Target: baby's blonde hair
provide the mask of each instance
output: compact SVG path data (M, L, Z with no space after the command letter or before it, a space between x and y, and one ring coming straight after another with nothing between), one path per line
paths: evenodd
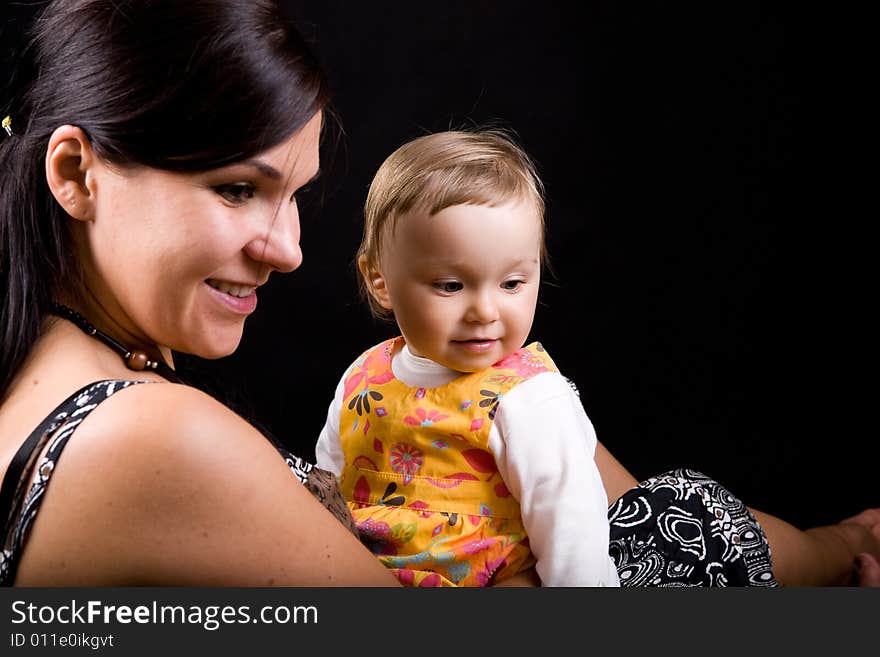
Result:
M496 206L515 200L533 203L542 230L541 259L546 260L544 239L544 188L532 160L518 144L510 132L499 128L447 131L421 136L401 146L386 159L375 174L366 199L363 237L358 253L358 261L363 257L370 268L379 268L383 238L394 231L400 216L412 211L426 211L430 217L449 207L462 204ZM387 318L391 314L377 303L370 291L369 283L362 274L360 278L361 289L374 315Z

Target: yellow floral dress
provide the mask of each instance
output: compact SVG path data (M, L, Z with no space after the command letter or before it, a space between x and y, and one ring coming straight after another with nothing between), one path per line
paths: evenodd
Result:
M542 372L558 370L539 342L524 347L486 370L463 375L437 388L412 388L395 378L390 363L401 338L390 339L367 351L357 360L345 378L343 408L340 420L340 439L346 462L339 483L357 524L361 539L406 586L487 586L534 566L518 504L502 481L489 446L489 434L499 402L516 385Z

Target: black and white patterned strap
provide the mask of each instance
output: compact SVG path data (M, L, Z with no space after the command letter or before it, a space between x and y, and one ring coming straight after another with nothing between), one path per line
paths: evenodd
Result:
M22 544L41 504L46 487L59 457L70 436L93 409L116 392L139 382L116 380L106 380L89 384L79 389L58 406L32 433L23 443L11 461L0 487L0 511L3 515L2 547L0 551L0 585L10 585L14 582ZM34 464L37 457L48 444L48 448L34 471Z

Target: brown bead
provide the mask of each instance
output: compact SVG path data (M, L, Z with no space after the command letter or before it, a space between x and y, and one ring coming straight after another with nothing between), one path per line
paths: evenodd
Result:
M132 370L139 371L145 369L148 359L146 354L141 351L133 351L126 360L127 367Z

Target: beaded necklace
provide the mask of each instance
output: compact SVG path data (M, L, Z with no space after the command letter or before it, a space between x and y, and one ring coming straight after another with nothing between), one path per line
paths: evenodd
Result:
M120 355L128 368L135 371L141 371L146 370L153 371L172 382L179 383L183 382L173 369L163 362L150 360L144 351L128 349L108 335L100 331L78 312L67 306L53 301L50 308L52 313L70 321L75 324L88 335L97 338Z

